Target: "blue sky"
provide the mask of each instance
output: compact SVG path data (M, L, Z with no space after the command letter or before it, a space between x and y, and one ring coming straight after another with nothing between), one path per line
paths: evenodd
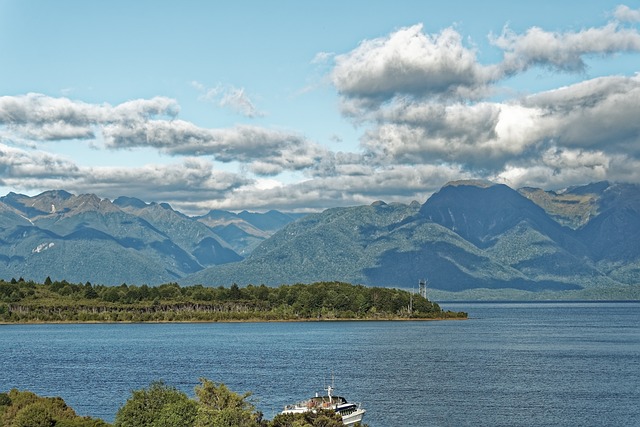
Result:
M112 198L122 195L171 204L176 209L195 215L212 209L247 210L310 210L374 202L421 202L451 179L488 179L515 187L534 186L553 190L604 179L640 182L640 77L640 2L393 1L306 2L292 1L177 2L173 1L0 1L0 194L14 191L31 195L54 188Z

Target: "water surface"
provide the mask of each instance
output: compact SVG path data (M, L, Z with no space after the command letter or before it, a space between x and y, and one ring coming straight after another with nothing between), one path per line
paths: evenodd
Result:
M468 311L471 318L465 321L276 323L13 325L0 325L0 390L28 389L42 395L60 396L79 413L111 421L132 391L160 379L191 394L200 376L224 383L237 392L252 391L256 406L270 419L285 405L319 392L334 373L337 393L366 406L365 420L371 427L478 426L621 426L640 425L640 303L443 303L445 309Z

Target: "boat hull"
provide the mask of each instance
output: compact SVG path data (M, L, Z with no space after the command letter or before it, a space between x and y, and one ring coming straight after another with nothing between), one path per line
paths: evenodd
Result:
M361 409L359 409L354 412L350 414L346 415L342 415L343 424L348 427L352 426L358 422L361 422L365 413L365 410Z
M286 406L282 412L283 414L290 413L298 413L315 412L318 410L332 410L341 416L344 425L349 427L354 425L362 420L366 411L357 403L348 402L344 397L332 395L333 387L329 386L326 390L328 395L322 396L316 394L316 396L301 402L291 405Z

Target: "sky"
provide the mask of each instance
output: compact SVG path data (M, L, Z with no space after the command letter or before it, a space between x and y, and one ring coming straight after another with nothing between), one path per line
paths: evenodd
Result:
M640 1L435 1L179 1L0 0L0 195L12 192L33 195L52 189L113 199L124 196L171 204L173 208L193 216L213 209L263 211L271 209L302 212L373 203L424 201L447 182L464 179L484 179L518 188L527 186L553 190L604 180L640 183Z

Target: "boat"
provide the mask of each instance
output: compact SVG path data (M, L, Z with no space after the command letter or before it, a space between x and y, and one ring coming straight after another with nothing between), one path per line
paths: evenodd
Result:
M341 415L343 423L347 427L352 426L361 421L366 411L359 403L348 402L344 397L333 395L334 388L329 386L325 389L326 395L321 396L317 394L313 397L297 403L285 406L281 414L294 413L314 412L320 409L332 410Z

